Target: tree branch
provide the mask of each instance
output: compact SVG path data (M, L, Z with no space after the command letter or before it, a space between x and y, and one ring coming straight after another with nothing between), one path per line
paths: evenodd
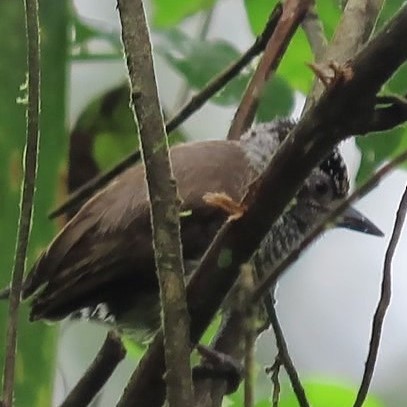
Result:
M24 163L24 176L20 204L20 211L16 246L9 304L6 339L5 360L3 378L3 397L2 406L11 407L13 403L13 394L15 370L15 357L17 337L17 328L21 289L26 262L28 244L30 235L37 170L37 164L39 136L40 92L40 45L38 11L38 0L25 0L25 18L26 22L28 79L27 119L26 130L26 147Z
M387 309L390 303L391 295L391 274L392 262L394 255L402 230L404 224L407 211L407 187L402 197L397 213L392 235L386 252L384 264L380 298L377 307L373 320L372 327L371 337L368 355L363 376L359 390L353 407L361 407L365 400L373 375L377 358L380 343L383 324Z
M300 407L309 407L310 405L306 397L305 391L301 383L298 373L290 356L287 344L280 324L278 318L275 306L274 295L274 288L272 288L273 292L271 305L268 309L268 316L275 336L278 353L278 361L284 366L290 381L291 385Z
M94 360L85 373L59 407L87 407L89 404L111 376L118 364L124 359L126 352L118 335L111 330L107 335L106 339Z
M247 88L236 112L228 132L227 139L232 140L237 140L250 126L253 122L257 106L261 96L262 91L267 81L277 68L284 53L291 39L302 20L310 5L313 0L285 0L283 7L283 12L274 32L268 42L263 56Z
M362 118L370 117L374 109L374 100L379 89L407 58L407 50L403 42L407 35L407 7L403 7L396 16L349 65L352 75L345 80L338 80L303 117L277 152L263 175L251 185L243 203L248 205L248 209L241 218L226 223L218 233L203 258L200 265L188 284L187 296L191 319L191 337L192 345L196 343L212 319L228 291L237 278L239 266L249 260L265 235L294 196L311 171L332 149L336 144L358 130ZM158 406L162 404L164 393L162 377L164 367L162 334L158 334L141 361L132 377L118 406L130 405L130 401L139 405ZM280 191L271 195L270 191Z
M309 43L314 56L315 61L319 62L321 60L327 49L328 42L325 34L323 24L319 18L315 4L315 0L309 8L301 24L306 36Z
M370 37L379 14L385 0L349 0L346 5L343 13L332 40L326 52L322 57L323 61L328 62L333 61L342 64L351 59L362 47ZM313 87L307 98L303 111L305 111L318 100L324 90L323 84L315 79Z
M167 398L169 406L188 407L193 405L192 377L190 363L189 326L189 316L187 311L183 264L181 247L179 214L180 208L180 201L170 162L168 150L168 142L163 122L156 84L150 39L142 0L118 0L118 8L122 29L122 37L128 68L131 91L131 101L135 119L139 124L140 143L150 202L150 208L156 268L160 289L160 296L162 311L162 322L165 344Z
M280 18L282 11L281 3L277 3L271 14L263 32L258 36L252 46L236 61L215 77L198 93L193 96L166 124L166 132L171 133L209 100L214 95L226 85L231 80L239 74L241 70L251 62L253 58L260 54L264 49ZM81 204L98 190L104 186L125 170L140 160L140 152L136 151L125 158L110 170L94 178L85 184L69 196L67 200L49 214L49 218L52 219L65 213L70 209Z

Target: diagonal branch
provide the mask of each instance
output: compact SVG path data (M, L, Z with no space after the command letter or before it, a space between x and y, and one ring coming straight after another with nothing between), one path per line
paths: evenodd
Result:
M236 112L229 130L227 137L230 140L237 140L248 129L253 122L257 106L261 96L261 93L267 81L277 68L284 53L291 39L306 13L312 1L313 0L285 0L283 7L283 13L273 33L268 42L263 56L247 88Z
M25 12L28 55L28 89L25 157L24 162L24 177L21 196L18 230L10 294L6 340L5 360L3 378L3 399L2 406L11 407L13 403L13 395L15 368L15 358L17 335L17 328L21 289L26 262L27 250L30 235L37 170L37 164L39 137L40 91L40 44L38 10L38 0L24 0Z
M326 62L334 61L341 64L351 59L360 50L370 37L379 14L385 0L349 0L346 5L340 21L330 44L326 52L321 58ZM305 111L319 99L324 89L322 83L316 80L310 93L307 98L303 111Z
M315 1L309 8L301 24L306 36L309 43L314 56L315 61L319 62L322 58L326 51L328 43L325 35L324 28L322 22L319 18L315 3Z
M369 351L361 384L355 401L352 407L361 407L365 400L373 375L377 358L380 343L383 324L387 309L390 303L391 295L391 274L392 262L402 230L405 221L407 210L407 186L401 200L397 213L392 235L386 252L384 264L380 298L377 307L373 320Z
M107 335L105 340L101 348L92 363L76 385L71 391L59 407L71 407L88 406L89 404L111 376L117 366L123 359L126 353L125 349L118 335L111 330Z
M272 288L273 292L272 301L271 305L267 311L274 334L278 351L278 360L284 367L286 371L300 407L309 407L310 405L307 399L304 388L302 385L297 371L289 353L288 346L278 318L275 306L274 293L275 288Z

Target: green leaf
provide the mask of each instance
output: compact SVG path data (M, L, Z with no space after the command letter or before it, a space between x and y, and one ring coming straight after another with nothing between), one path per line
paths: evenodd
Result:
M268 82L263 92L263 94L257 110L257 120L260 122L265 122L270 121L277 116L288 116L292 109L294 104L294 96L292 90L285 79L277 76Z
M354 388L349 388L338 384L317 382L309 382L304 385L305 392L310 403L314 407L337 407L352 406L358 390ZM281 407L299 407L299 405L295 395L291 389L289 389L287 394L282 396L279 405ZM363 407L384 407L384 405L377 400L374 396L369 395L363 405Z
M163 34L164 44L157 47L158 51L178 73L184 76L191 88L200 89L210 80L232 62L236 60L240 55L239 51L232 45L224 41L205 41L197 39L192 39L185 34L178 30L171 30ZM238 78L230 83L216 96L214 101L220 104L229 104L235 102L241 95L243 89L246 84L247 79Z
M102 56L106 60L108 57L116 59L122 59L122 46L118 35L110 30L104 30L104 26L96 27L87 23L72 10L71 9L70 20L70 28L73 34L73 40L70 46L70 54L77 60L93 60ZM90 41L95 39L100 40L105 40L112 48L112 52L109 54L100 54L89 51L88 44Z
M178 30L172 30L162 33L164 42L158 50L175 70L184 77L192 89L201 89L214 77L240 56L239 51L230 44L223 41L204 41L192 39ZM270 120L277 115L287 115L291 110L293 103L293 93L286 80L276 77L266 87L260 104L258 117L261 121ZM212 102L221 105L238 105L253 71L246 70L245 73L239 75L231 81L219 92L212 98Z
M153 25L159 28L163 28L172 26L178 23L187 17L200 11L209 9L214 4L216 0L175 0L177 1L169 0L152 0L153 16Z
M244 3L246 10L249 23L252 31L255 36L259 35L263 30L268 19L274 7L277 2L273 2L269 0L245 0Z
M367 137L358 137L356 140L357 144L361 151L362 157L357 177L357 183L359 184L366 180L373 171L385 161L407 149L407 130L406 126L400 126L389 131L379 133L371 134Z
M337 0L325 0L316 2L316 4L318 15L322 22L327 38L330 39L334 32L339 21L340 17L342 13L340 6L340 2Z
M407 64L403 64L397 71L386 85L386 89L388 89L390 93L393 93L401 95L406 95L407 91Z
M406 2L403 0L388 0L384 2L384 5L381 12L376 25L375 31L378 31L384 24L387 21L395 15L400 9L404 4Z

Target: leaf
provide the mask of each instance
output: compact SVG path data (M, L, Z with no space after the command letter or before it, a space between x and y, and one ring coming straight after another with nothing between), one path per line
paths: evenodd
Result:
M252 31L255 36L259 35L262 31L273 9L274 5L270 0L245 0L244 3L249 23Z
M340 2L337 0L326 0L324 1L320 1L316 2L316 4L318 15L323 24L324 30L326 35L328 39L333 37L332 36L339 21L340 17L342 13L340 6Z
M77 60L81 60L85 61L90 60L94 60L101 57L105 60L109 58L122 59L122 45L119 36L115 33L101 25L97 26L89 24L80 17L71 9L70 16L70 29L72 30L73 38L72 42L70 44L70 52L73 58ZM89 50L88 45L90 41L95 40L104 40L112 47L112 52L100 54Z
M196 89L202 89L212 78L218 74L232 62L239 58L240 54L238 50L228 42L219 40L215 41L205 41L197 39L192 39L180 31L175 29L161 34L163 35L164 43L157 47L157 51L163 56L174 69L186 79L191 88ZM237 102L240 98L248 80L248 74L240 75L229 83L213 98L213 102L223 105L229 105Z
M200 11L209 9L215 2L215 0L175 0L177 1L169 0L152 0L153 16L153 25L159 28L163 28L172 26L180 22L185 18Z
M335 407L352 406L356 397L357 389L346 387L338 384L318 382L311 382L304 384L304 389L310 404L314 407ZM292 390L290 389L287 394L282 396L279 405L281 407L299 407L299 405L296 397ZM369 395L363 405L363 407L384 407L384 405L377 400L374 396Z
M218 74L230 64L240 57L239 51L230 44L223 41L204 41L192 39L185 34L177 30L172 30L162 33L164 42L157 50L163 55L174 69L185 78L192 89L202 89L212 78ZM277 115L287 115L291 110L294 98L293 93L286 80L277 77L266 86L262 100L259 107L259 121L270 120ZM249 80L253 73L253 69L247 69L231 81L211 99L213 103L221 105L238 105Z
M400 126L389 131L379 133L371 134L367 137L358 137L356 140L358 146L361 150L362 154L362 158L357 177L357 183L360 184L367 179L370 174L385 161L390 159L396 155L407 149L407 130L406 126Z
M257 110L257 120L260 122L265 122L270 121L277 116L288 116L292 109L294 104L294 95L286 80L276 75L272 80L268 82L263 92L263 94Z

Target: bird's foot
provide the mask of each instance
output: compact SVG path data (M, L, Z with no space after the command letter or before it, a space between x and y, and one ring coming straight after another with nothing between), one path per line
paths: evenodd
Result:
M229 215L228 220L236 220L240 218L247 210L247 206L243 204L237 202L233 200L230 196L223 192L219 193L215 192L215 193L210 192L203 195L203 200L208 204L212 206L217 207L221 209Z
M242 379L243 373L243 369L240 363L232 357L224 353L215 350L209 347L199 344L195 347L203 359L200 365L194 367L193 372L193 376L194 380L217 379L222 379L226 381L227 385L226 395L236 391Z
M324 64L310 63L308 65L314 73L321 81L326 89L334 87L340 83L344 83L351 79L353 75L353 71L351 67L348 63L340 64L334 61L330 61L328 64Z

